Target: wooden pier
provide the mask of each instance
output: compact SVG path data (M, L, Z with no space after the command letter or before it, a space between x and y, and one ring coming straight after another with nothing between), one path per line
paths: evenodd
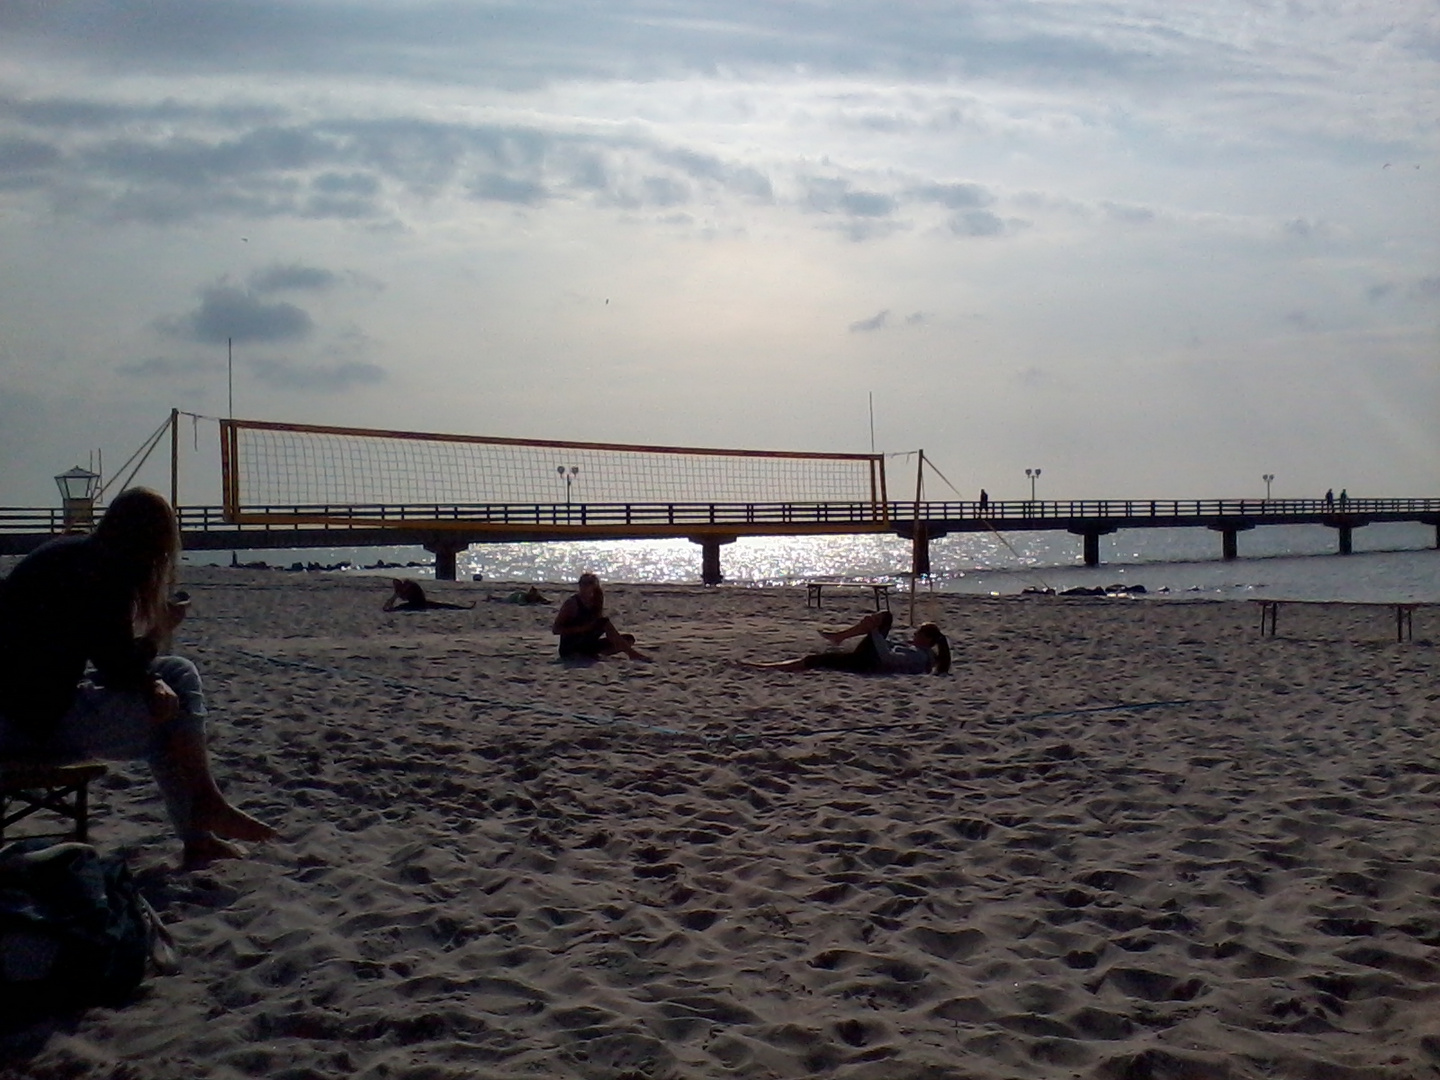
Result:
M929 543L951 533L1065 531L1080 537L1085 565L1101 564L1100 538L1126 529L1203 528L1220 534L1223 559L1239 557L1238 535L1262 526L1309 524L1335 529L1339 554L1351 553L1354 530L1378 522L1416 522L1434 526L1440 548L1440 498L1349 499L1344 501L1207 499L902 502L877 505L869 502L532 504L292 506L247 507L244 524L231 522L219 506L187 506L178 508L185 549L242 551L320 547L421 546L435 555L437 578L454 580L457 554L475 543L682 538L702 545L702 577L708 584L721 581L720 547L743 536L872 534L892 532L913 542L918 572L929 573ZM64 531L63 512L58 508L0 508L0 554L22 554Z

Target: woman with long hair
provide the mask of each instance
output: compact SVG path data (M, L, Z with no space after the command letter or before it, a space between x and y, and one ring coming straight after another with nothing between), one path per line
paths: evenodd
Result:
M163 794L168 814L184 846L184 866L197 867L242 853L228 840L261 841L275 837L275 830L232 806L218 788L209 765L204 726L206 708L199 672L188 659L157 655L186 614L188 599L172 597L181 542L173 511L164 498L149 489L132 488L115 497L91 536L66 536L44 544L22 560L0 585L0 756L60 763L93 758L147 760Z
M855 637L862 638L854 649L847 651L833 650L780 661L741 663L747 667L781 671L836 670L860 674L947 674L952 663L948 638L934 622L926 622L916 629L909 644L891 641L888 636L893 624L893 616L888 610L867 615L850 627L835 631L821 631L822 635L835 646Z

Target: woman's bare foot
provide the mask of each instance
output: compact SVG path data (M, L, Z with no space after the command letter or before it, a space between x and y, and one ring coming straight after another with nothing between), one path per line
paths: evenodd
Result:
M190 871L205 869L217 861L243 858L245 853L237 846L215 836L208 834L202 837L185 843L181 866L183 870Z
M221 801L212 806L196 808L193 814L193 824L198 828L221 837L237 840L256 842L272 840L278 836L278 832L257 819Z

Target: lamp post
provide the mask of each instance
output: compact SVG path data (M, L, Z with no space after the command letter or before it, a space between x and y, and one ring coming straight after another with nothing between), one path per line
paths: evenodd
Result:
M564 480L566 487L566 505L569 506L571 502L571 491L572 485L576 477L578 477L579 467L574 465L569 466L568 471L566 466L560 465L556 467L557 474Z
M93 525L93 510L99 475L77 465L69 470L55 477L62 499L63 530L67 533L76 532L88 532Z
M1034 502L1036 498L1035 485L1042 471L1040 468L1026 468L1025 473L1030 482L1031 490L1031 502Z
M570 510L572 495L572 486L578 475L579 467L575 465L567 467L563 465L557 465L556 472L565 482L566 493L567 523L570 519Z
M1266 500L1269 501L1271 497L1271 484L1275 478L1274 474L1267 473L1262 475L1262 479L1266 486Z

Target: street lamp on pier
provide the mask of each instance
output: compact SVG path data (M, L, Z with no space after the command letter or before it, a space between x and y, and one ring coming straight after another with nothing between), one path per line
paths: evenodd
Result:
M1036 494L1035 490L1036 480L1040 477L1042 470L1039 468L1026 468L1025 473L1030 482L1031 490L1031 501L1034 502L1036 498Z
M1262 479L1266 486L1266 500L1269 501L1271 497L1271 486L1274 479L1275 479L1275 474L1267 473L1262 475Z
M579 466L572 465L568 467L560 465L556 467L557 474L564 480L566 488L566 503L567 507L571 504L572 490L572 485L579 472Z

